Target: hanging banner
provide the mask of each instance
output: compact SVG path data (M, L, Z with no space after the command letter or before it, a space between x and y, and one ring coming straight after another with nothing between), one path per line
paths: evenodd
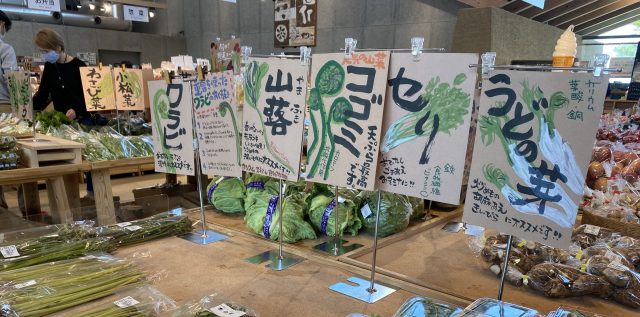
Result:
M242 122L241 109L235 95L235 80L233 71L225 71L227 72L209 73L203 81L194 82L193 87L194 109L196 124L196 135L198 139L202 170L207 175L242 177L241 160L241 135L240 130Z
M115 97L118 110L124 111L145 110L145 96L143 88L143 73L141 69L124 69L119 68L114 69L115 79Z
M116 104L114 92L114 86L112 74L112 70L108 67L104 67L101 69L98 67L80 67L80 72L86 107L87 111L91 111L116 110Z
M478 125L463 218L464 222L493 229L525 239L556 247L568 249L578 209L583 193L587 167L591 158L591 154L609 80L607 76L596 78L586 73L565 73L510 71L497 71L482 83L483 90L480 103Z
M15 117L25 120L33 120L32 90L30 83L30 73L23 71L10 71L6 72L9 94L10 102L12 113Z
M246 67L244 75L244 103L243 120L242 169L249 172L256 173L281 179L294 181L298 180L304 126L304 113L308 67L298 60L273 58L266 59L253 59Z
M390 54L386 51L376 51L372 52L354 53L351 58L346 58L344 53L324 54L315 54L313 58L312 77L309 104L311 126L309 130L307 153L308 158L306 172L309 181L345 187L370 190L374 190L380 138L382 131L382 121Z
M473 102L473 96L476 80L476 69L469 68L469 64L477 64L478 54L422 54L417 61L411 53L393 53L391 57L383 124L379 164L376 182L378 189L395 193L452 204L459 204Z
M180 82L168 84L164 81L149 81L148 90L150 94L152 118L152 127L154 151L155 171L159 172L183 175L194 175L194 147L192 113L192 98L189 84Z

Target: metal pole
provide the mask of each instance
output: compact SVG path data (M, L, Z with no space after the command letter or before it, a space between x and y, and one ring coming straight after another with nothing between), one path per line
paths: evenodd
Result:
M335 193L335 197L336 203L334 209L335 209L334 232L334 255L338 255L339 253L339 239L341 239L342 235L340 231L339 224L339 203L338 199L339 191L338 193L339 187L337 186L334 187Z
M429 202L427 212L427 217L431 218L431 212L432 200L429 200Z
M381 201L381 192L379 189L377 193L377 198L376 217L374 231L374 240L372 258L372 268L371 272L370 287L366 290L370 293L376 292L375 285L375 278L376 266L377 254L378 234L379 216Z
M512 240L513 236L509 234L508 238L505 257L504 259L504 263L501 274L499 289L498 297L497 299L501 301L503 296L504 287L506 275L507 272L509 259L511 250Z
M278 203L280 211L279 214L279 237L278 235L279 241L279 259L282 260L283 258L283 234L284 236L283 229L283 211L284 213L283 204L283 181L281 178L279 181L279 196Z
M116 119L117 123L118 133L122 134L120 123L120 119L117 104L116 106Z
M595 71L595 67L564 67L542 66L516 65L496 65L492 66L493 69L510 70L520 70L543 71L561 70L572 71L580 71L591 72ZM603 68L602 70L606 72L615 73L620 72L623 70L620 68ZM482 64L470 64L469 67L472 68L478 68L482 67Z
M205 217L204 199L203 194L202 177L202 173L200 159L200 153L198 148L196 151L196 169L197 185L199 194L200 208L201 213L202 231L202 237L207 238L207 233Z

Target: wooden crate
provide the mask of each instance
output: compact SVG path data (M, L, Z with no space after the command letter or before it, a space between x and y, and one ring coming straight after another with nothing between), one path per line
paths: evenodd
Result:
M66 140L60 138L38 134L39 143L32 140L18 140L21 150L21 163L26 167L37 167L53 165L68 164L82 164L82 155L81 150L86 146L83 144Z

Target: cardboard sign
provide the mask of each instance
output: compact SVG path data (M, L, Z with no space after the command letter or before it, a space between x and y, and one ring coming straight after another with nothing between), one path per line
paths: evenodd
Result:
M386 51L376 51L372 52L354 53L351 58L346 58L343 53L327 54L317 54L313 56L312 78L309 104L311 125L309 129L307 153L308 158L306 172L309 181L345 187L370 190L374 190L379 146L382 132L382 122L390 53Z
M384 112L380 158L377 176L377 189L452 204L459 204L473 103L473 96L476 80L476 69L469 68L469 64L475 64L478 60L478 54L424 54L416 61L411 53L394 53L391 57L387 94Z
M275 0L274 7L274 47L297 46L316 46L317 17L318 13L317 0L299 0L295 1L289 0Z
M141 111L145 109L145 104L143 78L143 73L141 69L127 69L123 70L119 68L114 69L115 81L115 97L118 110L126 111L141 110Z
M86 107L88 111L116 110L116 105L112 70L108 67L104 67L102 68L90 66L91 67L81 67L80 72Z
M25 120L33 120L32 90L30 83L30 73L22 71L11 71L6 73L9 92L10 103L13 115L18 118Z
M230 70L238 70L239 73L241 62L241 42L238 38L216 42L212 42L210 51L211 55L211 59L213 63L212 68L214 71L218 72Z
M308 66L301 64L299 60L272 58L268 59L253 59L246 67L244 75L243 143L242 169L249 172L256 173L281 179L294 181L298 180L304 127L304 111L306 96L306 89Z
M512 71L495 71L488 80L483 81L476 137L463 218L465 222L493 229L525 239L556 247L568 249L579 204L582 198L586 174L608 84L608 77L594 78L591 74Z
M236 86L233 71L215 73L209 73L204 81L198 81L193 84L194 111L196 123L196 135L198 139L201 162L203 173L210 175L238 177L242 177L241 160L241 133L242 121L241 110L235 94Z
M149 81L148 86L151 101L152 123L152 128L154 151L155 171L159 172L183 175L194 175L195 168L194 163L194 152L192 100L190 84L179 82L168 84L164 81Z

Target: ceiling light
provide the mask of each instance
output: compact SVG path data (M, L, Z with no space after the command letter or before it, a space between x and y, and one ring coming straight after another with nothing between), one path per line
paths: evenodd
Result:
M103 5L103 9L101 9L102 12L102 10L108 13L111 12L111 5L110 5L106 3Z
M155 16L155 12L153 11L149 11L149 16L150 18L154 18Z
M91 10L95 10L95 5L92 3L89 4L89 9Z
M80 5L79 3L76 7L79 9L83 8L82 7L81 3Z

